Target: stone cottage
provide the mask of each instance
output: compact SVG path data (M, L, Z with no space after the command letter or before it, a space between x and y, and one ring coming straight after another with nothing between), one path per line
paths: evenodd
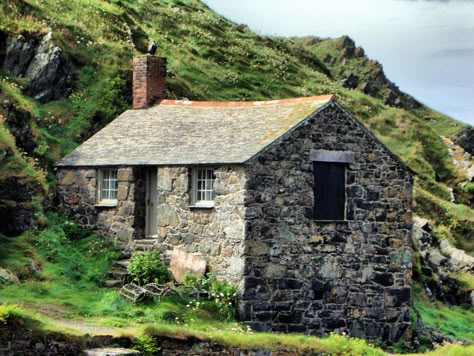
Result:
M321 96L259 102L203 102L164 100L166 61L162 58L146 55L134 59L134 109L125 112L57 163L58 191L61 207L84 225L94 227L103 235L115 238L124 245L140 248L153 246L166 253L177 249L203 256L212 270L240 286L239 318L257 330L319 334L334 330L347 332L356 337L379 338L393 341L409 335L410 313L411 256L410 246L413 173L372 134L330 96Z

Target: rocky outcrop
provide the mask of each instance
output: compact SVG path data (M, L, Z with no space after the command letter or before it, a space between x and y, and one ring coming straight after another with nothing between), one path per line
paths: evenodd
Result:
M455 137L453 141L458 145L464 149L464 150L472 155L474 155L474 127L470 126L469 126L464 129Z
M10 176L0 182L0 233L7 235L17 235L26 230L35 226L35 221L34 210L31 204L32 197L39 192L39 188L34 185L29 179L23 176Z
M413 243L421 258L420 265L415 266L415 273L420 275L416 277L423 282L427 295L431 297L435 297L440 300L451 305L462 305L474 307L474 291L466 290L454 279L450 277L453 273L464 272L474 273L474 257L466 254L465 252L454 247L446 240L438 240L431 235L432 231L427 220L421 218L415 217L413 227Z
M50 31L45 34L24 34L16 36L9 36L6 41L6 50L3 63L3 70L10 72L17 76L26 78L30 80L28 88L29 94L42 103L66 97L71 92L72 68L71 64L67 61L61 49L53 43L53 33Z
M36 145L37 138L33 133L31 126L31 121L32 121L30 113L21 109L16 108L10 101L6 100L3 104L4 109L5 113L5 121L6 125L11 133L15 139L16 146L22 149L28 153L32 153Z
M355 59L364 63L360 63L360 68L368 67L368 72L364 75L356 74L351 71L346 71L341 74L341 82L344 87L352 89L356 88L371 96L383 99L386 105L408 109L415 109L421 106L419 102L409 95L404 93L392 82L386 77L381 64L376 61L370 60L366 57L364 50L360 47L356 47L355 43L349 36L343 36L337 40L337 47L340 52L340 59L329 59L325 57L323 60L325 63L330 62L334 64L343 62L349 59Z
M450 155L452 159L454 165L462 171L466 177L468 181L474 181L474 158L473 154L468 151L462 146L453 142L449 139L445 137L441 137L444 143L447 147ZM474 129L472 129L472 137L470 137L468 132L469 127L468 129L462 131L461 134L454 140L460 139L456 141L462 144L468 148L474 150ZM458 138L463 136L463 140ZM468 139L473 140L469 143ZM472 144L472 147L468 146Z

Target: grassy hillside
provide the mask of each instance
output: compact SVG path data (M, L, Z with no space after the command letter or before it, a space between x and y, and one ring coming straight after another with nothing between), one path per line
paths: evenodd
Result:
M333 334L325 338L310 337L298 334L284 335L280 334L254 333L247 327L238 323L223 311L218 301L193 298L187 295L176 295L135 303L122 297L118 291L100 287L101 282L117 253L111 245L100 240L89 231L60 215L49 213L43 216L45 228L41 231L29 231L18 237L11 238L0 235L0 265L6 265L23 281L19 284L12 284L1 287L0 309L0 326L13 319L7 326L19 328L9 332L18 333L25 327L43 335L61 334L60 339L75 342L86 333L90 335L109 335L131 338L137 349L156 351L155 340L164 337L171 337L183 343L193 340L201 340L208 343L215 343L242 349L284 350L310 354L319 352L341 355L385 355L411 350L403 342L387 347L385 351L371 343L342 335ZM419 297L416 304L425 322L438 328L447 335L472 341L474 337L472 328L473 314L459 308L450 308L441 305L431 306L420 288L416 287L415 292ZM471 355L474 347L452 343L439 347L428 355ZM421 340L420 351L426 351L428 340ZM5 332L0 337L0 344L4 340Z
M29 156L38 159L43 166L48 166L130 106L131 58L146 46L151 38L159 43L158 54L168 58L169 96L201 100L263 100L333 93L339 102L348 109L419 174L417 189L417 213L432 218L433 207L444 212L448 218L442 221L448 232L461 220L474 222L474 214L470 209L460 217L449 203L448 185L461 191L462 176L454 167L439 135L450 137L464 127L461 123L423 106L412 109L404 109L383 104L390 87L380 79L381 66L376 62L347 50L347 39L329 40L314 40L279 38L256 35L245 26L233 23L213 12L198 0L136 1L116 0L112 1L84 0L71 2L47 0L15 0L0 4L0 31L7 35L45 33L48 28L52 30L54 43L63 49L64 55L73 66L73 91L67 98L42 104L28 97L28 82L4 72L0 74L0 100L7 98L13 100L18 109L28 112L37 146ZM341 85L342 78L349 71L371 85L370 96L358 88L348 89ZM26 169L32 165L13 148L17 163L7 170ZM0 125L0 138L5 137L1 144L12 146L5 128Z
M416 103L413 98L397 91L385 77L381 65L370 59L348 39L285 38L257 35L246 26L233 23L212 11L198 0L84 0L68 1L46 0L8 0L0 2L0 47L19 35L29 38L40 38L51 29L54 43L62 49L62 56L72 67L72 91L62 99L41 103L31 97L28 80L0 70L0 101L9 100L14 106L16 115L29 129L32 144L29 148L20 147L4 120L0 120L0 186L9 176L19 176L39 188L37 196L31 203L37 211L40 226L46 224L41 218L41 200L50 204L54 188L53 163L129 107L131 102L131 61L133 56L145 50L151 38L158 42L158 54L168 58L168 97L173 98L187 97L192 100L264 100L335 93L337 101L350 111L383 142L403 159L417 174L415 192L415 213L431 220L437 237L449 239L472 254L474 250L474 211L472 205L474 191L454 165L440 136L452 137L465 126L443 114ZM453 189L460 202L456 204L450 202L449 188ZM48 290L51 299L63 292L62 288ZM436 308L425 303L423 309L426 315ZM7 116L6 108L0 106L0 119ZM43 293L36 290L33 280L30 293ZM11 295L15 295L15 287L11 287ZM357 84L348 83L355 77ZM0 58L6 52L0 48Z

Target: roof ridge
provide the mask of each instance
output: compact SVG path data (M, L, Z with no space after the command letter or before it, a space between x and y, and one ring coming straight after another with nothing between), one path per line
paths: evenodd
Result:
M281 99L265 101L225 101L221 102L213 101L195 101L183 100L163 99L158 101L154 107L159 106L167 105L168 106L181 106L204 107L245 107L266 106L287 104L301 102L326 101L330 101L336 97L332 94L325 95L306 97L302 97Z

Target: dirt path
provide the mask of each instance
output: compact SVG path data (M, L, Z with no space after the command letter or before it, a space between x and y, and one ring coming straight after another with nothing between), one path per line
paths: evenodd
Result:
M23 304L22 307L32 310L39 314L43 317L47 319L48 322L56 326L56 328L63 328L71 330L76 334L103 335L108 335L117 336L125 334L133 334L134 329L131 327L123 327L103 326L91 325L91 321L93 323L97 321L92 318L88 320L80 319L63 319L66 312L63 307L48 304L44 305L27 304Z

